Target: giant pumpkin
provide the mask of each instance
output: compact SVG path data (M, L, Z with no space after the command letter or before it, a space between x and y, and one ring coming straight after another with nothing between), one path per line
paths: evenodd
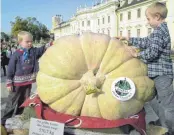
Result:
M58 112L74 115L83 116L87 116L103 118L111 120L128 117L140 111L143 107L145 102L151 99L153 95L154 84L152 80L147 77L147 68L145 64L139 60L132 57L130 53L125 48L127 47L123 43L116 39L103 34L98 34L87 32L80 36L77 35L67 36L57 39L52 47L48 48L44 54L39 61L40 69L37 76L37 90L40 97L43 102L49 105L49 107ZM136 89L135 95L130 99L126 101L121 101L114 97L111 91L111 86L114 80L120 77L128 77L134 82Z

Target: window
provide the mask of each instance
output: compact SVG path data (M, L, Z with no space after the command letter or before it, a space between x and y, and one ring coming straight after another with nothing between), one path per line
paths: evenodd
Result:
M132 19L131 18L131 12L128 12L128 20Z
M105 21L103 17L103 24L105 23L104 20Z
M141 11L140 7L137 11L137 18L140 18L141 16Z
M88 19L87 26L90 26L90 21Z
M148 35L150 35L152 31L152 28L148 28Z
M128 4L131 4L133 0L128 0Z
M108 34L110 37L110 30L108 28Z
M123 21L123 14L121 12L120 17L120 21Z
M108 23L110 23L110 16L108 16Z
M104 35L105 32L103 28L102 32Z
M120 36L122 36L122 31L120 31Z
M100 19L98 19L98 25L100 25Z
M131 37L131 30L128 30L128 37Z
M82 21L82 27L84 27L84 21Z
M137 29L137 37L140 37L140 29Z

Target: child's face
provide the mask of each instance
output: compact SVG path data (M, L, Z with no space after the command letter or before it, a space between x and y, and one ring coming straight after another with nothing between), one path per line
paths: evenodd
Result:
M32 41L33 43L32 38L33 37L26 35L25 35L22 40L21 42L20 40L19 44L22 46L20 47L27 48L28 49L32 47Z
M159 17L157 16L153 16L147 9L146 12L146 17L149 25L153 28L157 27L160 23L159 21Z

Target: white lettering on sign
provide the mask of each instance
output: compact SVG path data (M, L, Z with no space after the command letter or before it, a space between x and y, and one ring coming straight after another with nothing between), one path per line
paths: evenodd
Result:
M64 133L64 125L65 124L56 122L44 120L33 118L30 119L30 124L29 135L63 135Z

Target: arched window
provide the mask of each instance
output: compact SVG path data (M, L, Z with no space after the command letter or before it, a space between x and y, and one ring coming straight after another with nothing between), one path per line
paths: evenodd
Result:
M122 31L120 31L120 36L122 36Z
M140 37L140 29L137 29L137 37Z
M141 16L141 11L140 7L137 11L137 18L140 18Z
M128 37L131 37L131 30L128 30Z
M128 15L128 20L132 19L131 18L131 12L129 10Z
M124 14L120 13L120 21L123 21L123 15Z
M110 29L106 30L108 31L108 35L110 36Z
M88 20L87 25L88 26L90 26L90 20Z
M103 20L102 18L103 21L102 21L104 25L105 21L103 16Z
M108 23L110 23L110 16L108 16Z
M98 25L100 25L100 19L98 19Z

